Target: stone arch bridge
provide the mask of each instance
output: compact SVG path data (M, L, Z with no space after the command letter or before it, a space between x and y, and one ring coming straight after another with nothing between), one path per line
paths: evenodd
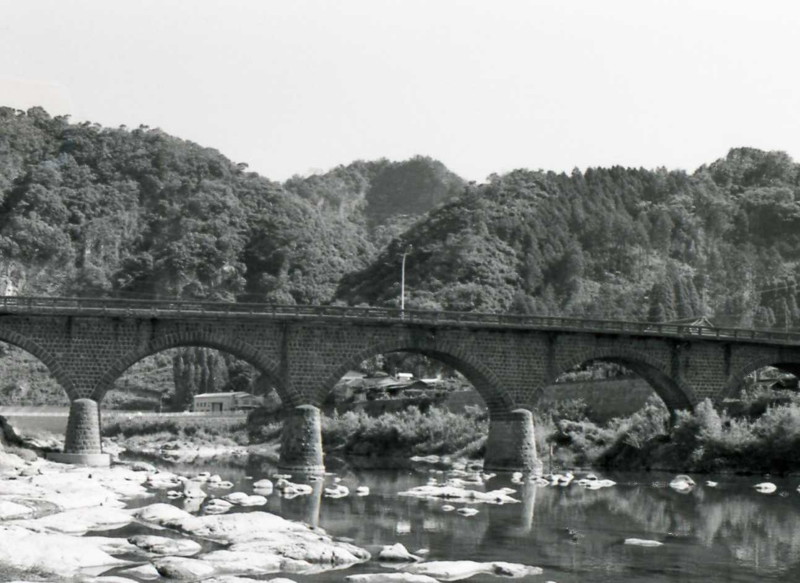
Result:
M0 297L0 341L18 346L42 361L68 394L71 408L63 460L85 463L104 463L100 448L98 403L129 366L158 351L181 346L205 346L225 351L252 364L271 381L290 410L282 435L281 466L293 471L322 471L319 407L328 393L345 373L372 355L400 350L427 355L455 368L471 381L489 407L490 428L485 461L486 468L536 471L541 467L536 454L531 416L543 388L564 372L589 361L604 360L622 364L645 378L671 410L691 408L705 397L717 401L737 393L745 375L768 364L800 373L800 334L734 329L703 328L683 325L528 316L325 306L278 306L253 304L14 297Z

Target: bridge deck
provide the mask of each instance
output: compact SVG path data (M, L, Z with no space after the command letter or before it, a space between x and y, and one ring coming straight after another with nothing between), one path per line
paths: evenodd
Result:
M718 340L788 345L800 345L800 333L736 328L714 328L681 324L658 323L618 320L607 320L512 314L415 310L411 309L368 307L288 305L191 301L145 300L12 296L0 296L0 314L93 316L146 318L215 319L225 318L310 319L337 321L361 321L374 323L421 324L447 326L567 331L695 339L699 337Z

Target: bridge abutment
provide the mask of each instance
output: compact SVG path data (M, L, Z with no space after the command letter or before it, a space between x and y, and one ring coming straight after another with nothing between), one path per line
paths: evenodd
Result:
M281 448L279 464L279 469L296 474L320 474L324 472L321 430L321 423L320 410L311 404L297 406L289 412L284 421L281 437Z
M532 413L526 409L517 409L498 418L490 419L489 435L487 439L484 466L485 470L506 471L520 471L538 476L542 475L542 463L538 457L536 449L533 419Z
M48 454L48 459L58 462L94 466L110 466L110 455L102 453L98 404L95 400L84 398L80 398L72 401L69 414L65 442L64 452Z

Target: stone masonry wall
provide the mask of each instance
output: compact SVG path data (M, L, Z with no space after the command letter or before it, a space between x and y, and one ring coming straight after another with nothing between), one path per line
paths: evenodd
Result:
M597 333L542 330L355 320L319 320L314 318L134 317L57 316L43 315L0 315L0 340L19 346L43 361L72 399L91 398L97 402L127 368L148 355L177 346L205 346L225 351L249 362L270 379L286 405L320 405L335 383L349 370L374 354L403 350L428 355L456 368L471 380L487 404L493 419L509 418L510 412L518 408L534 409L543 388L562 373L587 360L605 358L625 363L647 380L672 407L691 406L703 398L721 399L734 390L744 375L761 366L783 362L800 364L800 349L745 341L646 337L613 333Z

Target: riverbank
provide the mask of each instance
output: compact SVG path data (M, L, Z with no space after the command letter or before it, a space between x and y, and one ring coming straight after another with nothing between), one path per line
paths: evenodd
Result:
M773 392L746 395L726 410L718 411L707 401L699 404L694 412L678 412L673 420L661 400L653 399L633 415L600 423L590 422L581 401L567 401L535 416L537 447L546 471L575 468L592 468L628 471L659 470L678 472L729 472L786 474L800 471L800 400L796 395ZM323 446L325 455L371 461L379 467L396 466L396 460L435 455L452 459L482 459L488 427L487 415L475 409L459 415L433 406L424 413L415 408L373 417L359 411L322 417ZM152 419L119 419L104 426L104 435L131 451L170 460L190 461L194 458L246 458L248 453L257 453L276 460L279 455L281 422L247 427L246 421L211 418L180 418Z

